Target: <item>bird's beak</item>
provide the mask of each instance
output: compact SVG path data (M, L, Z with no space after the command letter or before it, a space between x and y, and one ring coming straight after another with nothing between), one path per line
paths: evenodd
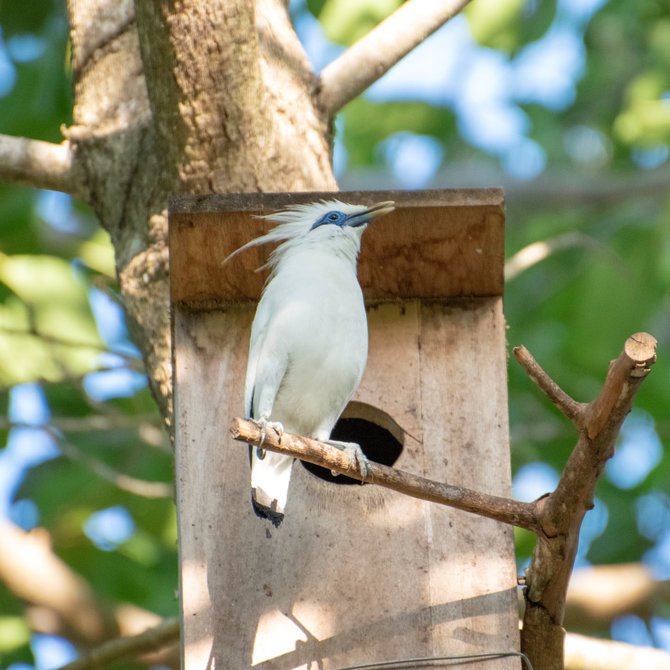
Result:
M369 207L364 211L353 215L347 219L346 224L353 227L358 227L362 225L370 223L374 218L388 213L394 210L395 206L393 201L386 201L377 203Z

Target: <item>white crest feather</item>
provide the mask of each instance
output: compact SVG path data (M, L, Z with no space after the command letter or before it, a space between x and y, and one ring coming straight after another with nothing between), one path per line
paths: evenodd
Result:
M245 244L226 257L224 264L237 255L250 248L270 243L298 241L311 230L314 223L325 214L334 210L341 211L349 214L364 210L365 206L347 204L335 199L303 204L296 204L270 214L257 216L255 218L268 220L279 224L265 234L258 237ZM283 244L273 251L268 261L258 271L268 267L274 267L283 253L289 248Z

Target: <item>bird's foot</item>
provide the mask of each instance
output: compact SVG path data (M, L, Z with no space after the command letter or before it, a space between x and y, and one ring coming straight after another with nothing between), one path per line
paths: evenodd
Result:
M261 438L258 446L257 447L257 456L262 459L265 454L265 450L262 449L262 446L265 441L269 429L274 431L280 442L284 431L283 423L270 421L266 418L262 418L257 420L253 419L251 421L259 427L261 432Z
M325 440L325 443L344 451L355 461L357 469L364 482L371 473L371 468L368 460L359 444L350 442L345 442L334 440ZM334 476L337 476L339 473L331 471Z

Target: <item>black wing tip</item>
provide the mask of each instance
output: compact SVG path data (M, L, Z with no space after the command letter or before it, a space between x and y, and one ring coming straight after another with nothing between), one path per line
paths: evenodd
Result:
M253 509L256 515L260 518L269 520L276 529L283 521L285 514L278 512L258 503L252 496L251 500Z

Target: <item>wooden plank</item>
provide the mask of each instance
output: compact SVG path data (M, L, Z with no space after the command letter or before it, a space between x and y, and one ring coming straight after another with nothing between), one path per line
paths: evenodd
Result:
M430 189L414 191L399 190L367 191L352 190L336 192L322 191L258 193L239 193L195 195L191 194L176 194L171 197L169 203L170 214L217 213L224 211L235 211L253 213L258 211L278 209L293 204L302 204L324 199L328 200L335 198L348 202L373 203L387 198L405 206L426 207L444 206L449 207L490 206L502 207L504 203L504 190L500 188Z
M496 495L511 497L506 359L505 354L505 324L500 297L453 304L423 304L421 312L421 391L424 439L425 476ZM431 553L431 597L434 602L449 603L447 615L432 618L431 632L439 640L451 639L449 649L468 654L475 648L483 651L518 650L519 641L513 529L491 520L432 505L427 508L427 522L432 532ZM495 668L520 668L518 657L495 661ZM482 662L468 667L490 670L492 662ZM454 523L459 529L454 538Z
M223 260L233 251L270 228L268 222L252 218L258 214L267 213L290 204L335 197L346 201L368 204L383 200L395 200L397 207L396 211L377 220L365 233L359 263L359 278L368 303L411 298L440 299L450 297L503 295L504 216L502 191L496 189L408 192L383 191L375 192L276 194L241 194L206 196L182 196L170 202L170 252L172 301L194 307L206 307L232 301L253 301L259 298L266 275L255 271L265 263L269 249L251 248L224 265Z
M210 314L204 319L183 310L173 312L174 381L175 396L174 401L176 456L176 481L180 575L180 598L182 641L182 668L205 670L209 665L218 621L214 604L221 595L209 590L211 575L219 569L221 557L231 549L222 547L219 529L226 526L240 511L229 513L230 495L222 495L226 482L248 469L248 458L245 450L227 449L225 445L226 427L232 413L239 412L243 402L243 386L250 325L253 313L250 309L231 309Z

